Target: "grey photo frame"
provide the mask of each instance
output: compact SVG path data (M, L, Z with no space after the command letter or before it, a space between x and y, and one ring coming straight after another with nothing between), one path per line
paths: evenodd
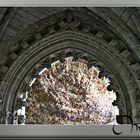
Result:
M0 127L0 139L36 139L68 139L99 139L140 139L140 122L136 123L127 116L128 115L121 116L123 117L127 117L125 118L130 119L129 124L114 125L73 125L75 126L69 125L62 125L64 126L58 125L21 125L1 124ZM0 7L140 7L140 1L138 0L0 0ZM140 22L138 22L138 26L140 26ZM140 59L139 58L138 63L140 63ZM140 41L139 39L138 42Z

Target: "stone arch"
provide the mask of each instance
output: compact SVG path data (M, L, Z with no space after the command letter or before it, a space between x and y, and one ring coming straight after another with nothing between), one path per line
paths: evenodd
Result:
M5 92L3 104L3 109L7 111L5 112L11 111L9 112L13 112L14 107L15 103L15 99L17 99L17 93L21 91L22 85L24 80L28 73L32 73L33 67L41 61L48 58L45 57L48 56L53 53L60 51L67 48L73 48L77 49L82 50L95 57L96 59L97 63L101 64L104 69L114 76L114 80L115 86L114 88L119 88L114 90L120 92L119 95L121 98L118 104L118 105L123 112L120 113L124 114L127 113L128 115L128 109L129 111L129 115L134 115L134 113L136 113L131 111L135 110L135 106L133 103L134 98L133 95L133 91L129 89L131 88L132 90L131 83L128 82L129 78L127 74L121 65L122 64L119 64L117 59L113 56L111 56L111 53L107 51L103 45L102 46L90 36L79 33L78 33L71 31L64 31L66 32L56 34L45 38L32 46L23 53L12 66L6 76L7 78L7 83L6 83L4 88L3 89L4 94ZM10 123L10 119L6 117L7 118L4 118L7 123ZM55 44L53 41L54 37L55 39ZM107 65L109 64L110 66Z
M93 63L103 68L102 71L102 75L107 75L111 79L112 83L110 88L117 92L118 96L118 100L114 104L119 106L120 114L126 114L130 116L137 122L138 113L138 109L136 105L136 100L138 89L135 71L138 67L137 64L132 65L128 58L130 57L130 51L126 48L124 44L118 40L117 40L115 36L111 36L111 32L108 28L102 31L98 26L92 24L93 18L88 24L85 14L83 19L82 17L83 13L76 13L68 10L53 16L36 24L32 27L28 28L24 31L23 35L16 38L9 47L11 53L9 58L14 62L10 67L2 82L1 88L2 104L3 123L11 123L12 114L16 105L18 92L22 91L23 86L25 78L29 74L34 74L34 66L36 70L37 69L36 65L40 63L44 63L43 59L48 59L47 56L58 51L62 51L67 48L73 48L81 50L86 52L92 56L97 60ZM121 120L122 123L129 123L129 120ZM104 38L104 34L110 34L106 37L110 39ZM70 15L68 19L66 19L66 15ZM95 26L97 28L94 30Z

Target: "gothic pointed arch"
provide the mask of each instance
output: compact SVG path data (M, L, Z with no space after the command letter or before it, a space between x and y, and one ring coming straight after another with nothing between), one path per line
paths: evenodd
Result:
M137 122L138 116L139 110L138 112L137 100L139 97L139 64L138 60L137 49L133 48L134 50L134 55L136 52L136 58L132 56L131 51L126 45L130 44L130 48L133 44L132 40L126 42L124 38L120 38L118 33L112 29L108 23L103 24L103 19L98 16L98 9L91 9L96 13L86 13L85 10L81 11L71 10L66 10L39 21L33 25L27 28L19 35L10 42L12 42L9 46L9 61L8 66L2 68L7 71L6 75L2 79L0 94L1 95L2 103L1 111L3 123L12 123L14 110L17 106L18 100L18 94L30 90L28 84L32 79L32 78L37 76L39 71L44 68L44 65L52 63L55 60L62 59L66 56L68 51L77 57L81 57L82 54L86 54L86 56L89 62L89 66L94 65L98 66L101 70L100 75L109 77L108 78L112 80L110 88L108 89L113 90L117 93L117 100L113 103L119 107L120 115L126 114L132 117L135 122ZM120 120L121 123L129 123L129 120ZM135 43L136 46L139 43ZM120 30L118 27L118 31Z

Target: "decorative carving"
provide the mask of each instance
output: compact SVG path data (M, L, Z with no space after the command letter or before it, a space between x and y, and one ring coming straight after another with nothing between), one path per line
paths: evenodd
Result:
M52 63L55 61L57 61L59 58L60 57L56 54L51 54L48 59L49 59L49 62Z
M65 25L65 23L62 17L61 17L58 22L58 24L60 27L64 27Z
M34 35L37 40L38 40L42 39L42 35L39 33L35 33Z
M86 60L88 62L90 59L89 55L86 53L80 53L78 56L78 58Z
M66 15L66 20L68 23L72 22L73 18L73 16L71 12L69 11L68 10L66 14L65 17Z
M51 28L54 28L57 23L58 25L56 26L59 26L58 31L63 31L63 33L58 33L55 31L49 33L56 33L56 34L49 37L43 39L35 44L33 44L37 41L34 41L30 43L35 45L30 46L26 41L22 44L23 46L23 48L28 48L28 50L27 51L23 50L23 52L12 66L8 73L7 73L3 82L2 87L5 87L6 90L6 88L4 83L6 80L7 78L7 82L8 84L8 80L11 76L13 72L14 74L15 69L17 69L21 62L26 58L28 54L34 50L35 52L40 46L40 44L47 42L47 43L51 41L56 40L59 38L67 37L72 36L79 38L81 38L84 40L88 40L92 45L92 42L96 42L99 46L99 42L100 40L101 48L108 52L109 49L108 48L110 47L113 53L114 52L116 51L116 54L118 53L117 51L111 48L117 44L113 42L113 41L107 44L105 44L102 38L103 34L102 33L96 36L96 37L101 38L97 40L97 39L91 36L86 35L79 32L74 32L76 31L78 26L81 24L85 25L84 22L84 18L83 21L79 18L78 20L74 14L71 15L69 15L67 19L66 16L62 16L62 17L60 21L61 22L55 21L55 23L48 24L47 22L46 27L49 30L51 30ZM116 57L116 61L117 59L118 63L122 64L122 67L120 68L126 69L124 70L128 71L128 75L130 76L130 80L134 81L134 85L136 82L136 81L134 77L132 72L129 70L128 66L126 66L127 61L123 59L122 61L122 57L117 57L116 56L118 55L113 55L112 53L112 58L115 58ZM12 51L16 51L19 46L16 44L17 45L13 45ZM86 27L85 28L81 29L86 31L84 32L89 32L90 29ZM125 57L129 56L129 51L127 54L127 52L123 54L124 53L120 54L125 56ZM35 39L37 40L41 39L40 37L36 36ZM98 61L96 65L99 65L100 61L99 63ZM66 30L72 30L70 31L64 31ZM24 40L22 37L21 40ZM93 26L91 25L90 25L91 27ZM110 46L109 47L105 47L108 46ZM47 63L46 63L47 65L49 64ZM60 19L59 16L58 18ZM51 27L50 29L48 28ZM54 58L56 58L55 56ZM4 92L4 88L3 89ZM61 59L61 56L60 57Z
M111 46L116 46L118 43L118 41L114 39L113 39L107 44Z
M131 54L130 53L128 50L124 50L121 54L122 56L126 58L127 57Z
M140 64L139 63L135 63L135 64L130 65L130 68L133 72L137 80L139 80L140 76L140 72L139 74L140 68ZM139 84L139 83L138 82L138 84Z
M100 31L98 31L95 36L97 38L102 38L104 34L104 32Z
M0 66L3 66L7 61L8 60L7 56L0 56Z
M50 33L54 33L55 31L55 27L53 26L52 26L48 27L49 34Z
M134 71L139 70L140 68L140 64L139 63L135 63L135 64L130 65L130 68Z
M24 79L25 83L27 84L31 81L32 77L31 73L30 75L29 73Z
M17 54L13 52L14 53L10 53L10 57L13 61L14 60L19 56Z
M82 29L83 32L88 33L89 33L90 29L90 26L88 25L84 25Z
M26 42L28 41L24 41L21 43L21 47L22 45L24 49L28 48L30 45Z
M0 69L1 72L6 73L7 72L9 68L5 66L2 66Z
M16 41L18 42L13 43L10 47L9 50L12 52L18 50L18 49L20 46L20 42Z
M74 19L74 21L72 15L69 13L66 17L66 23L63 18L60 18L59 23L58 21L58 25L64 29L64 30L69 29L73 30L77 30L77 26L80 25L80 21L78 19Z

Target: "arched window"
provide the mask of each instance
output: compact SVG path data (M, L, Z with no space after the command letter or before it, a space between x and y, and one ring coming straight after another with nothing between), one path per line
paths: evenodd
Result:
M113 106L112 104L116 99L116 94L113 90L109 91L108 88L110 84L110 79L104 76L100 76L100 71L98 67L94 66L88 67L88 61L81 59L76 60L71 56L65 58L63 62L59 60L52 63L49 67L45 67L39 74L37 78L33 78L29 85L33 89L29 92L26 92L26 94L20 96L20 98L23 102L22 106L16 111L17 117L14 121L14 124L71 124L69 125L76 124L107 124L112 122L116 120L116 115L119 115L119 110L117 106Z

